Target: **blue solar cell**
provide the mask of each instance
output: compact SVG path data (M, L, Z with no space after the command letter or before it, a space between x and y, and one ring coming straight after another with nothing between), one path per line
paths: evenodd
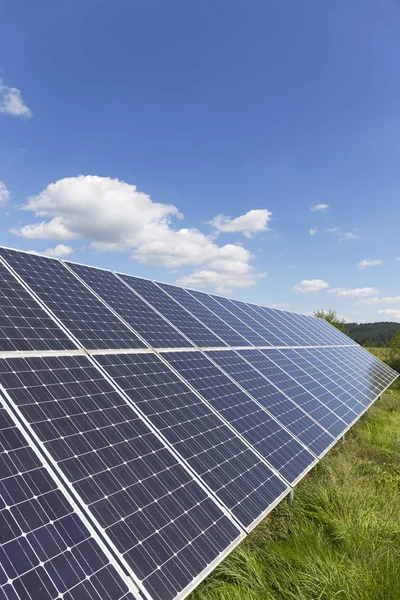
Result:
M195 298L222 320L234 329L244 338L249 341L250 344L257 346L262 346L268 343L266 339L261 336L253 329L237 317L231 312L225 308L212 296L203 292L199 292L194 290L187 290L189 294Z
M194 389L199 392L218 413L256 450L290 483L294 483L315 461L315 457L285 429L267 413L265 409L237 386L220 368L215 365L203 354L199 352L170 352L162 355Z
M78 280L60 261L40 256L0 248L0 254L30 288L86 349L120 349L145 347L144 343L133 333L101 302L93 295L91 291Z
M76 346L48 314L42 309L38 303L24 288L0 261L0 351L62 350L74 349Z
M277 345L282 345L279 339L278 339L255 318L249 315L246 311L242 310L237 302L230 299L210 294L211 297L223 307L234 315L257 333L265 341L262 345L266 346ZM255 344L258 346L261 344Z
M358 413L357 406L359 404L356 400L348 398L340 398L327 389L323 384L315 379L294 362L285 354L276 349L271 349L271 351L261 351L265 356L310 393L314 395L319 401L322 404L348 424L352 422Z
M167 284L159 283L158 285L205 325L224 342L230 346L250 346L249 342L222 320L195 298L185 289Z
M66 264L80 277L113 309L138 333L143 337L150 346L157 348L191 347L192 344L145 302L141 298L110 271L71 263Z
M0 384L6 389L15 409L26 420L57 466L115 550L140 581L141 588L156 600L166 600L174 598L188 586L213 562L221 558L221 553L242 537L240 531L128 404L86 356L8 358L1 363Z
M159 287L152 281L127 275L118 274L124 281L138 293L166 318L170 322L174 325L196 345L200 347L220 347L226 344L217 337L198 320L190 314L171 298Z
M303 408L272 385L268 380L241 357L237 352L229 351L211 351L206 353L213 360L255 399L270 412L273 416L305 445L317 455L321 454L334 442L334 437L321 427L319 423L308 415Z
M124 391L140 410L219 499L245 527L250 527L288 488L256 454L252 452L222 420L155 354L146 354L97 355L96 360ZM179 352L178 354L200 354Z
M346 427L346 423L340 417L319 401L317 397L312 394L287 373L274 363L267 358L263 353L257 350L251 351L240 351L240 355L245 358L248 362L289 397L293 400L330 433L335 437L340 436Z
M51 600L58 598L73 600L90 599L95 600L134 600L135 596L129 592L127 585L71 505L22 432L17 426L0 401L0 576L0 598L14 600Z
M301 348L299 349L288 349L282 351L284 355L302 369L310 376L331 392L337 399L351 408L356 414L360 414L364 409L365 407L363 403L359 401L346 390L346 380L342 377L336 377L333 380L324 370L317 367L316 363L306 356L306 349ZM312 349L317 355L320 349Z

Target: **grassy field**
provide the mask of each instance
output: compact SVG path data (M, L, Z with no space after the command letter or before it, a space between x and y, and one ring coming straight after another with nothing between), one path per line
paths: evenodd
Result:
M189 600L400 600L400 385L395 383L348 434L344 445L339 443L296 488L294 505L282 503L248 537L201 585L191 596Z

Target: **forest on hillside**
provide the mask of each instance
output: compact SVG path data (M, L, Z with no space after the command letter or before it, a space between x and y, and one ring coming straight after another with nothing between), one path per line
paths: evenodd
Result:
M365 346L378 347L384 347L388 345L396 333L400 328L400 323L392 322L377 322L373 323L346 323L345 328L345 333L348 335L358 343Z

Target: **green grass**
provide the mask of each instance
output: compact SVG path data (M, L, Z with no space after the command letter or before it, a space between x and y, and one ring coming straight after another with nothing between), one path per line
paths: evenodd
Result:
M349 432L344 445L338 444L296 488L294 504L281 503L211 575L190 595L190 600L400 600L400 388L395 386L387 392Z

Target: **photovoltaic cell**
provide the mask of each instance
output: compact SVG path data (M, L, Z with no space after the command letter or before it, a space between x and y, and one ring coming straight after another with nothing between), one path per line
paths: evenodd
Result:
M229 427L156 355L147 353L141 354L102 355L96 356L96 360L122 389L193 470L245 527L250 527L288 488L255 453L245 445Z
M77 347L39 305L0 261L0 351L64 350L73 349Z
M62 598L66 600L134 600L135 596L129 592L128 587L84 524L39 458L0 400L0 599L5 600L50 600Z
M196 345L200 347L220 347L225 345L223 341L218 338L199 321L196 319L171 298L159 287L152 281L122 274L118 274L125 282L137 292L157 310L169 321L174 325Z
M211 358L255 399L263 406L284 426L315 454L320 456L332 443L334 438L326 431L299 406L270 383L237 353L230 350L225 351L211 351L206 354Z
M254 330L228 310L221 305L215 298L210 295L203 292L199 292L194 290L187 290L190 294L216 315L222 320L236 330L239 334L253 345L258 346L266 345L267 341Z
M249 351L244 350L239 352L248 362L270 381L286 394L290 398L296 402L296 404L302 408L330 433L335 437L340 436L346 427L346 423L303 387L292 377L269 359L261 352L257 350Z
M150 346L157 348L191 347L192 344L136 294L110 271L72 263L66 263L79 276L112 308L137 332L143 337Z
M0 254L30 288L86 349L112 349L139 348L145 346L136 335L132 332L70 272L60 261L35 255L0 248Z
M271 309L258 307L249 303L247 303L231 300L235 305L236 309L240 310L246 313L249 317L254 319L268 331L268 339L273 346L291 346L301 344L303 343L303 339L299 336L297 331L286 327L287 324L282 324L275 315L276 312Z
M1 362L0 384L6 391L16 410L24 417L99 526L141 582L141 587L155 600L171 600L194 581L197 576L239 537L239 530L181 465L91 362L84 356L64 356L57 357L11 358Z
M197 300L192 296L183 288L166 284L160 283L158 285L178 302L187 310L204 324L214 333L225 342L228 346L250 346L249 342Z
M278 339L268 330L264 327L254 318L244 311L233 301L227 298L222 297L210 294L212 298L227 310L234 314L239 319L256 332L264 341L263 345L267 346L270 345L282 345L279 339Z
M342 400L332 393L318 381L307 373L286 355L276 349L271 349L271 351L260 350L263 354L283 371L310 393L314 395L319 401L322 404L348 424L352 422L358 413L352 409L357 403L354 399L352 403L350 399Z
M256 450L291 484L315 461L314 456L275 420L256 402L239 388L221 369L216 366L203 354L199 352L169 352L162 355L195 390L199 392L220 415Z
M364 390L360 388L360 380L345 361L343 356L339 359L330 355L326 348L318 349L305 349L304 355L318 368L324 372L327 376L331 377L350 395L356 400L364 404L369 404ZM361 387L365 385L363 383Z
M337 377L334 379L328 376L326 370L317 367L315 361L313 361L306 355L307 349L301 348L297 349L288 349L282 350L282 353L299 367L330 391L337 399L351 407L358 415L364 410L365 405L352 396L350 392L346 388L346 381L341 377ZM316 355L320 349L315 349ZM343 387L340 386L343 382Z

